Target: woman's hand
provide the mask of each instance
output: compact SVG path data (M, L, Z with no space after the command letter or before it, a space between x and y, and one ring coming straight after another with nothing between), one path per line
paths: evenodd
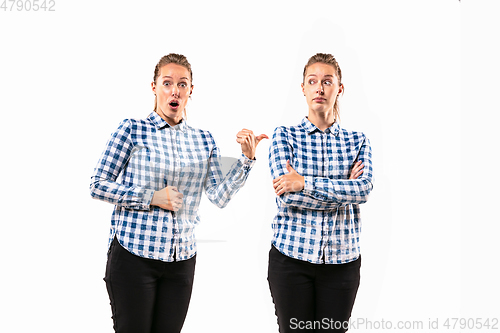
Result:
M241 144L242 153L249 159L254 159L255 155L256 148L259 142L264 138L269 139L267 135L263 134L256 137L251 130L246 129L242 129L242 130L238 132L236 141Z
M282 175L273 180L273 186L276 194L279 195L283 194L287 192L297 192L302 190L305 186L304 177L298 174L290 165L287 159L286 169L287 167L288 174Z
M349 179L356 179L363 173L364 163L363 165L362 161L359 161L355 163L354 163L350 173Z
M157 206L164 209L173 211L177 211L182 207L183 199L183 194L178 191L176 187L168 186L158 191L155 191L151 203L151 205Z

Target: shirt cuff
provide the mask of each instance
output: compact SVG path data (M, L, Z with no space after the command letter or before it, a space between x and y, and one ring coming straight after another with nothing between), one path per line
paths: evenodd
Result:
M304 176L304 185L303 192L306 194L313 196L314 192L314 177L312 176Z
M144 210L149 210L151 207L151 203L153 196L155 192L156 191L149 189L145 190L145 191L143 207Z
M246 170L250 170L253 166L255 164L256 160L254 157L254 159L250 159L245 155L242 152L242 155L239 160L240 160L242 164L244 169Z

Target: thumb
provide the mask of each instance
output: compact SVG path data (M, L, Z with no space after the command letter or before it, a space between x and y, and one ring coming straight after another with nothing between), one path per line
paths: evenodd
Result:
M289 162L289 160L287 160L286 165L286 167L289 173L292 173L296 171L291 167L291 166Z
M256 137L256 142L255 146L257 146L260 141L265 138L268 139L270 138L265 134L262 134Z

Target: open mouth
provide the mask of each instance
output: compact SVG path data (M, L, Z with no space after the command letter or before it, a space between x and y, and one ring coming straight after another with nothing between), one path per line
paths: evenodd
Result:
M179 105L180 104L176 101L172 101L168 104L173 108L177 108Z

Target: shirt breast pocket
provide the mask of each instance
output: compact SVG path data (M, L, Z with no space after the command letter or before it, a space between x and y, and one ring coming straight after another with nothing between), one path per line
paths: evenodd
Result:
M183 159L182 158L181 163L180 177L182 183L192 183L197 181L201 183L201 181L205 176L207 171L208 165L208 156L204 156L203 154L193 154Z
M152 184L151 169L151 158L150 149L145 146L135 146L132 150L128 164L127 169L127 175L131 180L133 184L139 186L143 187L150 188Z
M291 167L301 176L311 176L313 177L324 176L325 172L323 163L317 161L312 158L308 155L302 153L302 151L295 150L292 155L292 158L290 162ZM287 174L289 172L284 168L284 174Z
M133 184L139 186L155 190L159 190L166 186L165 183L165 177L168 166L168 162L164 154L149 147L145 146L135 146L132 151L128 166L129 170L128 173L133 180Z
M341 153L337 153L332 156L330 160L331 162L329 170L330 176L334 179L349 179L350 173L352 167L356 161L357 156L357 152L352 150L348 150Z

